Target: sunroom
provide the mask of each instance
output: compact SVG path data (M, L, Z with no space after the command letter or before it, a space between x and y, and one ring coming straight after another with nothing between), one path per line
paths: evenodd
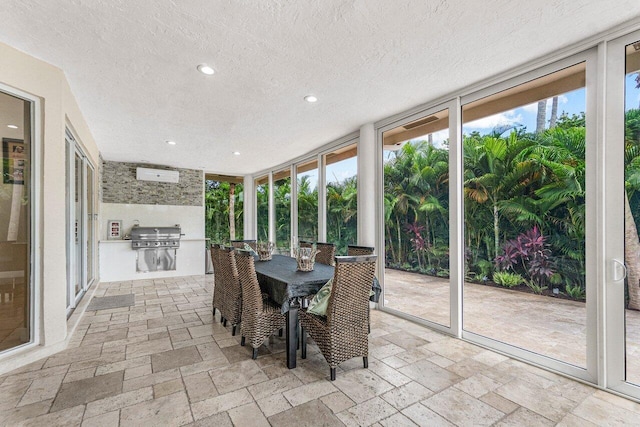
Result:
M0 424L121 425L368 425L633 424L640 415L640 84L640 6L634 2L461 3L409 1L393 4L336 1L324 2L190 3L16 2L4 3L0 33L0 126L3 148L0 224L7 235L0 243ZM366 334L356 345L365 352L336 363L307 324L308 302L331 277L334 282L329 311L351 296L340 294L348 263L366 262L353 249L372 248L370 297L352 305ZM251 271L264 303L275 304L279 326L253 349L241 291L235 321L215 301L225 255L233 260L239 290L247 248L269 251L270 263L251 257ZM304 283L292 280L280 294L272 288L287 264L300 268L303 248L321 249Z

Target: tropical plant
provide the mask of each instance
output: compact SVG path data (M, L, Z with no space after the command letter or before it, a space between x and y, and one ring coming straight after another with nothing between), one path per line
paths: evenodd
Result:
M524 278L519 274L506 271L498 271L493 273L493 279L494 283L507 288L512 288L521 284L524 283Z
M505 243L503 247L503 254L496 257L496 264L499 269L504 270L523 271L528 277L530 283L540 288L544 287L554 272L550 258L551 252L546 243L546 239L540 232L536 225L533 229L521 234L515 239L510 240Z
M577 284L573 285L570 285L565 287L565 293L572 298L578 300L585 300L586 298L586 294L585 290L581 285Z
M549 288L547 286L543 286L537 283L532 280L525 280L525 283L534 293L539 295L543 293L544 289L545 290Z
M205 193L204 197L205 213L205 236L215 242L227 242L232 239L242 239L243 233L243 186L240 184L233 184L229 182L207 180L205 183Z

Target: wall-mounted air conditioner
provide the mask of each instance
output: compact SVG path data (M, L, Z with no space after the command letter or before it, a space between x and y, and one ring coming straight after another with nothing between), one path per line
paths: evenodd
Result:
M163 170L146 168L138 167L136 171L137 180L148 181L162 182L177 183L179 182L179 172L171 170Z

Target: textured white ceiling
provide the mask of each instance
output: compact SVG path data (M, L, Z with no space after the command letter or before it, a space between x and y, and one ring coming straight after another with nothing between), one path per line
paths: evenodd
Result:
M521 0L465 1L443 0L351 0L254 0L232 1L196 0L1 0L0 5L0 40L63 69L103 156L108 160L149 162L230 174L250 173L279 164L358 129L361 125L390 116L555 50L640 15L639 0ZM209 78L194 69L199 62L213 65L217 73ZM311 92L320 98L316 104L305 103L302 98ZM164 141L169 139L179 142L171 148Z

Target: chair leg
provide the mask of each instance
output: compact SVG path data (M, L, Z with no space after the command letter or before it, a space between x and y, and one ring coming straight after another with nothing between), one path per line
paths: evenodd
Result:
M302 359L306 359L307 355L306 336L306 332L304 327L301 327L301 338L300 336L301 342L301 357Z
M227 325L227 319L224 319L223 323L223 327L226 327Z
M279 337L282 337L283 335L283 330L284 329L280 328L278 334Z
M221 323L225 322L224 321L224 318L221 313L220 322Z
M240 345L242 346L245 346L246 340L245 341L245 336L243 336L241 337L241 341Z
M252 358L253 360L257 359L258 354L258 350L259 349L255 348L253 350Z
M214 307L212 311L213 313L214 318L216 313L216 308Z
M363 362L364 368L368 368L368 357L366 356L364 357L363 358Z
M236 329L237 325L233 325L232 328L232 336L235 336L236 332Z
M330 379L331 381L335 381L336 377L336 368L330 368Z

